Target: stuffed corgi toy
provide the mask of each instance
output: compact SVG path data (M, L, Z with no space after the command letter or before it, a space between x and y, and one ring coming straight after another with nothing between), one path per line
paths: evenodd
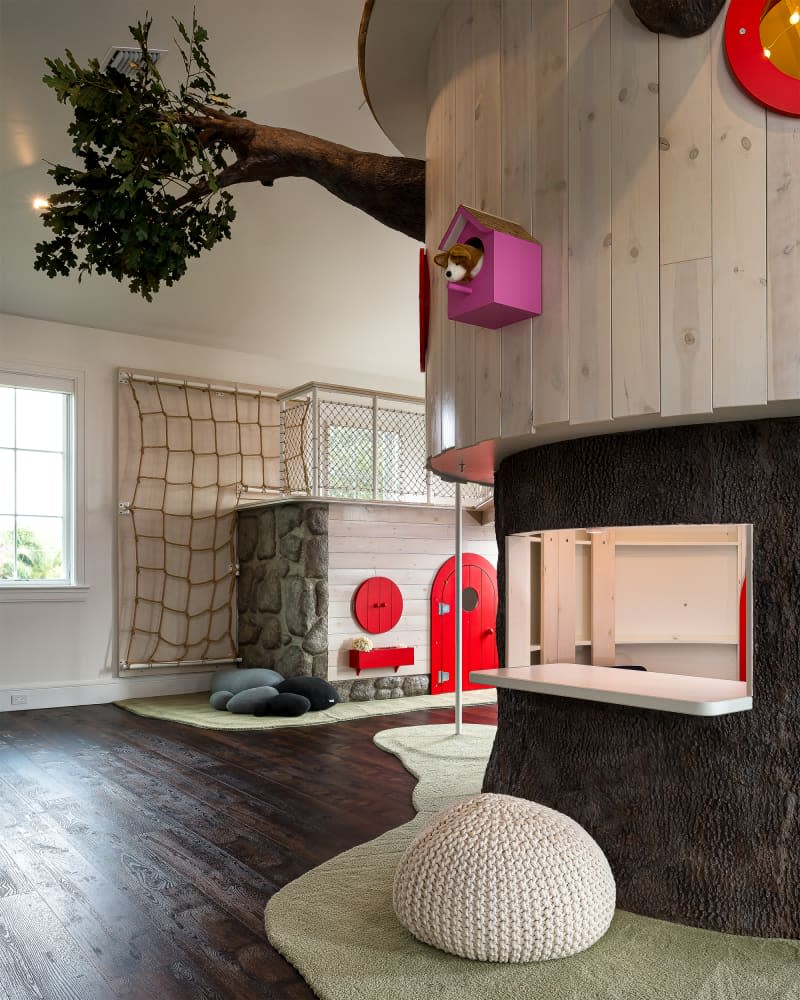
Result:
M481 271L484 254L481 248L467 244L456 243L446 252L437 253L434 257L434 263L444 269L444 275L447 280L453 282L469 282Z

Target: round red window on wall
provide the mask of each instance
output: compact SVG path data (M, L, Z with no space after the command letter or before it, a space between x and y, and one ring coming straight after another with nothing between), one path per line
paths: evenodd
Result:
M365 631L375 634L389 631L399 622L403 608L403 600L400 590L392 580L386 577L372 577L362 583L357 589L354 600L354 615L359 624Z
M792 116L800 116L800 0L731 0L725 24L725 46L731 70L742 87L758 102L775 111Z

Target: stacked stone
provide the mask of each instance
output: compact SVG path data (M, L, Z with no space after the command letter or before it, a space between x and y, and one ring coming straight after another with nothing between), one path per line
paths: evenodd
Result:
M364 701L378 699L398 698L408 696L420 695L429 693L430 680L428 675L413 675L399 676L395 675L382 677L361 677L357 679L332 682L339 694L342 701Z
M238 517L238 556L240 571L238 586L238 645L243 667L264 667L277 670L286 677L312 675L328 679L328 505L312 502L294 502L240 511ZM403 697L429 693L430 679L428 674L380 677L363 676L356 679L333 682L342 701L363 701Z
M238 554L240 569L238 592L239 624L239 653L245 667L269 667L286 676L312 675L328 678L328 505L288 503L239 513Z

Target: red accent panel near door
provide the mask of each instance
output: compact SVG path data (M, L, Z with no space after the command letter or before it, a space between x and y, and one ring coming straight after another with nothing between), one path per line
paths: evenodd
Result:
M364 630L373 634L383 633L392 629L399 621L403 608L402 594L396 584L389 578L376 576L364 581L357 589L354 600L354 616Z
M463 591L473 590L474 608L462 611L462 649L464 690L475 689L486 686L468 681L470 671L497 668L498 658L495 631L498 600L496 569L487 559L475 553L464 553L462 557ZM451 557L439 568L431 592L431 693L440 693L455 690L455 557Z
M742 583L740 595L739 618L739 677L740 681L747 681L747 612L746 589L747 583L745 578Z
M419 336L420 372L424 373L426 369L426 360L429 329L430 299L430 278L426 252L424 248L420 248L419 259Z

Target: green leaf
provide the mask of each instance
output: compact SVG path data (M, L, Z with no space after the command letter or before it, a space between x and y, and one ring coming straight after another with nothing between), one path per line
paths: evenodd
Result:
M149 301L163 283L171 285L185 274L188 260L229 237L235 213L230 192L219 191L214 174L227 164L225 143L217 140L205 148L199 144L197 127L180 121L182 116L196 116L198 103L226 104L229 96L218 89L204 46L209 35L193 16L191 28L175 20L182 43L177 42L186 74L177 91L168 89L149 53L150 17L130 28L131 36L144 52L132 80L112 68L104 72L95 58L82 67L68 50L63 58L45 59L48 72L42 79L60 103L71 105L74 114L67 130L78 165L51 164L48 173L58 188L41 220L53 238L36 243L34 267L52 277L77 273L79 281L85 274L109 274ZM211 188L211 195L192 205L178 205L183 192L202 181ZM246 112L232 111L239 118Z

